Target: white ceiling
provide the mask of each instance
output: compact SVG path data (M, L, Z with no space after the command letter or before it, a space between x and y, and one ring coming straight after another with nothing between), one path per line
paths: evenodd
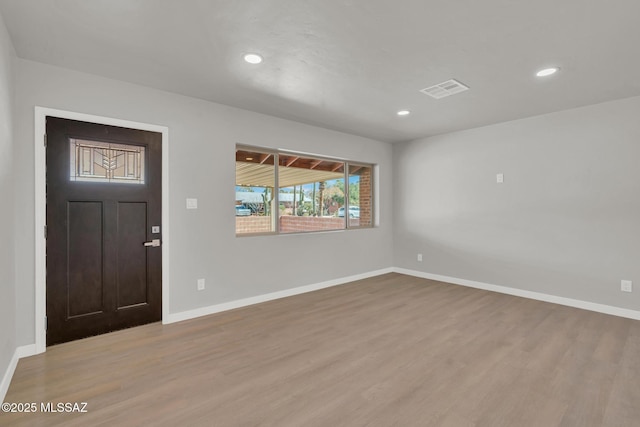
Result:
M19 57L87 72L389 142L397 142L621 98L640 95L640 20L640 0L629 0L244 0L0 0L0 10ZM436 101L418 91L452 78L472 88L468 91ZM534 76L538 69L551 65L561 66L561 72L543 80ZM264 56L264 63L254 67L241 60L245 52L257 52ZM395 115L397 109L410 109L412 114L403 118Z

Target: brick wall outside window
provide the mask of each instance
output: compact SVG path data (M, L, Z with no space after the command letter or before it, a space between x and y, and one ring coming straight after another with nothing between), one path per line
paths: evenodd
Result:
M360 200L359 199L360 213L359 224L356 225L350 220L350 226L372 226L372 212L373 208L372 201L372 168L368 167L363 169L360 175L360 190L359 194Z
M293 216L283 216L279 219L280 231L283 233L334 230L344 229L344 218L332 217L315 217ZM271 218L262 216L248 216L244 217L238 216L236 219L236 234L253 233L266 233L271 232ZM351 226L358 226L359 219L350 219Z

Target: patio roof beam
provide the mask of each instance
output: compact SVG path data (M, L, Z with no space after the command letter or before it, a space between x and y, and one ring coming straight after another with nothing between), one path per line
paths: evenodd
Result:
M259 163L261 164L265 164L263 163L273 154L264 153L266 154L262 154L260 157Z
M311 165L310 169L314 169L323 162L322 160L318 160L318 161L313 162Z
M289 167L299 159L299 157L295 157L295 156L291 158L292 159L288 161L285 166L288 167Z

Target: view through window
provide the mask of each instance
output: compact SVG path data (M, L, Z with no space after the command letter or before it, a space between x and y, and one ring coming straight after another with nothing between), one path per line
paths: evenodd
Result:
M369 227L373 226L372 173L372 165L351 163L340 160L314 157L286 152L279 152L239 146L236 150L236 231L237 235L261 233L294 233L344 229L348 228Z

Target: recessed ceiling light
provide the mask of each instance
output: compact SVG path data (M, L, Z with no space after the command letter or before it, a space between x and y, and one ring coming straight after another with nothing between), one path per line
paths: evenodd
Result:
M249 53L244 55L244 60L249 63L252 64L258 64L262 62L263 60L262 56L259 55L254 53Z
M410 111L408 110L401 110L397 112L397 115L400 116L406 116L410 114Z
M556 73L560 69L557 67L552 67L550 68L542 69L536 73L536 76L541 77L549 76Z

